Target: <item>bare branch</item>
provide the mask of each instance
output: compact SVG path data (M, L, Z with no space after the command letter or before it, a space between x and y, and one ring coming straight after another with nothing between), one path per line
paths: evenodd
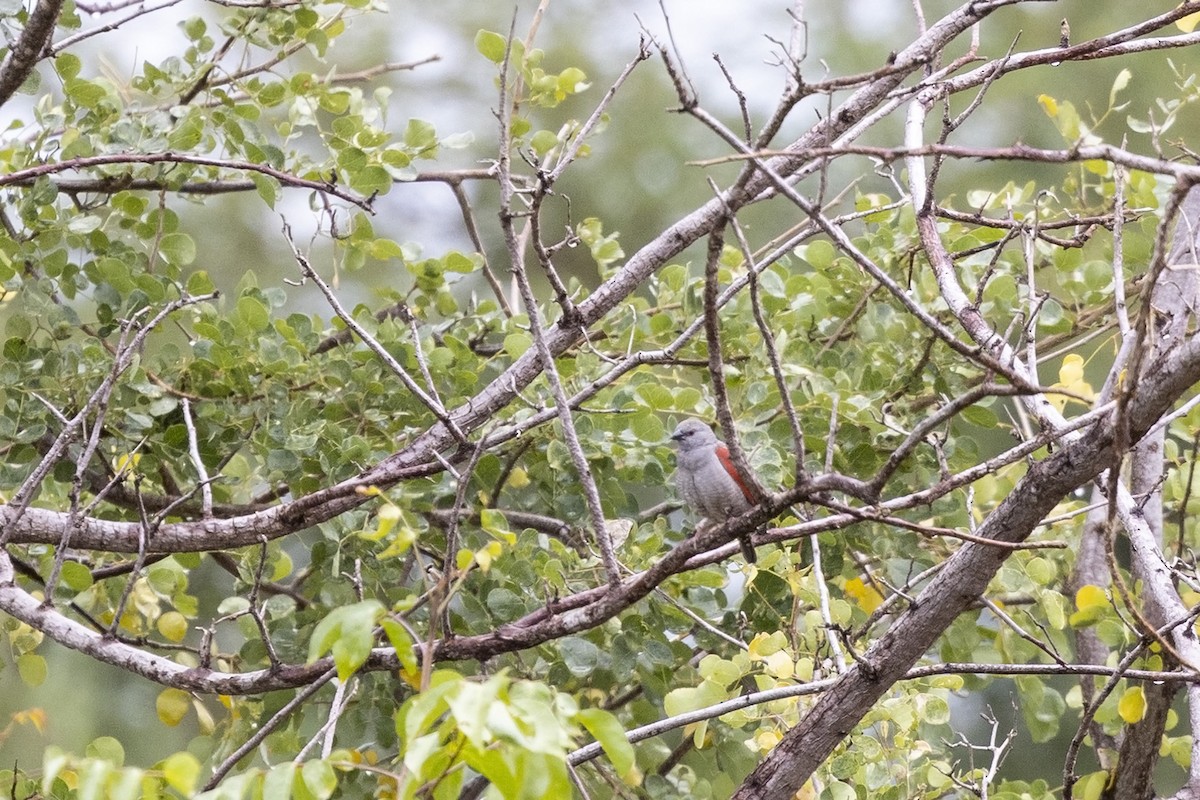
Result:
M8 102L29 76L37 64L46 54L46 49L53 34L64 0L37 0L30 12L24 28L0 65L0 107Z
M606 525L598 489L574 425L570 401L562 384L555 361L555 354L545 332L541 313L522 260L523 254L513 223L516 215L513 209L514 184L511 175L511 106L508 95L507 77L510 48L500 68L500 114L498 174L500 189L500 220L511 262L510 269L516 281L529 321L530 333L542 372L548 380L554 397L556 413L588 506L593 537L598 546L609 584L614 586L620 582L620 569ZM558 327L581 332L586 329L581 315L573 314L560 320Z
M128 164L188 164L247 172L257 172L276 179L284 186L306 188L344 200L368 212L372 211L373 198L364 198L328 182L305 179L267 165L254 162L196 156L188 154L167 152L163 153L133 153L113 154L73 158L63 162L45 163L0 175L0 186L26 185L40 177L65 172L104 166ZM116 191L123 188L122 177L112 177L108 188L99 191ZM156 182L152 188L162 188Z
M942 675L1032 675L1041 676L1064 675L1089 675L1112 676L1133 680L1146 681L1182 682L1192 684L1200 683L1200 675L1169 671L1129 670L1086 664L1045 665L1025 664L989 664L948 663L912 668L897 680L921 680ZM719 717L732 712L780 700L825 693L838 684L839 678L835 677L745 694L711 706L664 719L626 731L626 738L632 744L702 721ZM576 765L595 759L603 753L599 742L581 747L568 755L568 761Z

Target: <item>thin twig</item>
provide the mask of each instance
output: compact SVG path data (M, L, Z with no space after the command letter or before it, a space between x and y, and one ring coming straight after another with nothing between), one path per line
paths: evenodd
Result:
M343 307L330 286L322 279L309 262L306 256L299 251L292 237L290 226L285 220L283 227L283 234L303 275L315 283L335 313L400 380L406 389L415 397L461 442L466 443L465 435L435 396L428 395L408 373L400 363L368 332Z
M337 669L330 669L314 680L257 729L253 735L249 738L214 769L213 773L202 788L205 792L216 787L228 773L242 758L253 750L289 717L293 711L300 707L326 683L337 675Z

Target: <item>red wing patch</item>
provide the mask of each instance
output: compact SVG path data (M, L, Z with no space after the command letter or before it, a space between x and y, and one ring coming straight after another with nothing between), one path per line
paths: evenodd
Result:
M715 448L715 452L720 462L728 474L730 475L741 490L745 498L750 504L754 504L754 499L752 494L733 463L727 446L723 443L718 443Z

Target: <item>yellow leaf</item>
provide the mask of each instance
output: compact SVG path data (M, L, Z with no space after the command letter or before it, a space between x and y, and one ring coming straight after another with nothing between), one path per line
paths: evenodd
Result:
M378 553L377 559L382 560L402 555L407 552L412 545L418 538L418 534L416 530L408 526L401 526L396 532L388 547Z
M1106 770L1100 770L1080 777L1075 786L1074 796L1084 800L1099 800L1109 782L1110 776Z
M1200 13L1194 13L1181 18L1175 22L1178 29L1185 33L1189 33L1193 31L1200 22Z
M748 652L752 658L760 660L786 647L786 637L779 631L771 634L765 633L756 634L748 646Z
M778 678L786 679L791 677L794 672L794 664L790 656L787 652L781 650L768 656L763 659L765 668L768 673Z
M1093 388L1084 378L1085 360L1077 354L1070 354L1064 358L1059 371L1059 380L1054 386L1063 389L1086 400L1094 399L1095 393ZM1069 398L1063 395L1051 394L1050 402L1061 412Z
M466 569L474 562L474 554L468 549L463 548L457 552L455 561L457 569L461 571Z
M1145 714L1147 705L1143 688L1139 685L1126 690L1118 703L1118 713L1127 724L1134 724L1141 721Z
M1082 379L1084 362L1083 358L1077 354L1069 354L1064 358L1059 371L1059 381L1064 385L1069 386Z
M286 552L280 552L276 558L272 574L271 580L278 582L292 573L293 563L291 558Z
M873 585L867 585L859 578L853 578L845 582L844 591L845 595L855 601L859 608L868 614L874 612L882 603L884 598Z
M1077 609L1082 610L1097 607L1107 607L1109 604L1107 593L1104 589L1098 586L1089 584L1081 587L1076 593L1075 601Z
M197 714L200 732L206 735L210 735L216 730L216 724L214 719L205 705L198 700L193 699L192 705Z
M778 732L771 730L766 730L758 733L754 739L755 744L762 753L766 753L772 750L778 744L782 737Z
M377 516L378 524L376 530L372 532L359 532L359 537L369 541L380 541L386 537L401 518L401 512L398 506L391 503L385 503L379 510Z
M1106 592L1100 587L1092 585L1087 585L1082 587L1077 591L1075 601L1078 611L1070 615L1068 622L1073 628L1083 628L1097 623L1105 616L1110 604Z
M164 724L174 727L182 721L191 707L191 699L188 693L176 688L168 688L159 693L156 699L156 710L159 718Z
M520 467L515 467L510 473L508 479L508 483L512 488L519 489L527 487L531 482L525 469Z
M810 779L795 796L794 800L816 800L818 794L812 780Z
M1048 95L1043 94L1038 96L1038 101L1048 116L1053 117L1057 116L1058 112L1058 105L1056 100Z
M185 796L193 795L202 768L196 757L186 752L177 752L170 756L162 762L162 773L169 786Z
M47 716L45 710L41 708L31 708L23 711L19 711L14 714L12 718L15 723L20 724L32 724L40 733L44 733L47 720Z
M160 616L156 623L156 627L161 634L170 641L176 643L180 642L185 638L188 627L187 619L177 611L169 611Z
M419 669L405 669L401 668L397 673L402 680L414 689L419 689L421 681L421 673Z
M693 744L697 750L703 749L706 742L706 736L708 729L708 722L704 721L696 724L692 730Z
M487 574L490 569L493 559L490 549L486 547L477 551L474 555L474 559L483 573Z
M136 471L137 467L140 462L141 454L137 453L129 454L128 453L117 458L114 465L115 471L119 474Z

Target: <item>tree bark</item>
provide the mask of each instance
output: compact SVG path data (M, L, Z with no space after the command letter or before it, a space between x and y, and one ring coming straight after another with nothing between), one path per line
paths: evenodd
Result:
M793 796L886 691L923 655L954 620L975 602L1008 555L1008 551L969 542L950 558L946 566L884 636L816 704L746 779L733 796L736 800L785 800ZM1022 542L1061 499L1115 464L1113 423L1111 415L1076 441L1034 465L1006 499L986 519L976 534L1006 542ZM1130 434L1136 441L1200 378L1200 339L1192 338L1166 361L1151 360L1129 409Z

